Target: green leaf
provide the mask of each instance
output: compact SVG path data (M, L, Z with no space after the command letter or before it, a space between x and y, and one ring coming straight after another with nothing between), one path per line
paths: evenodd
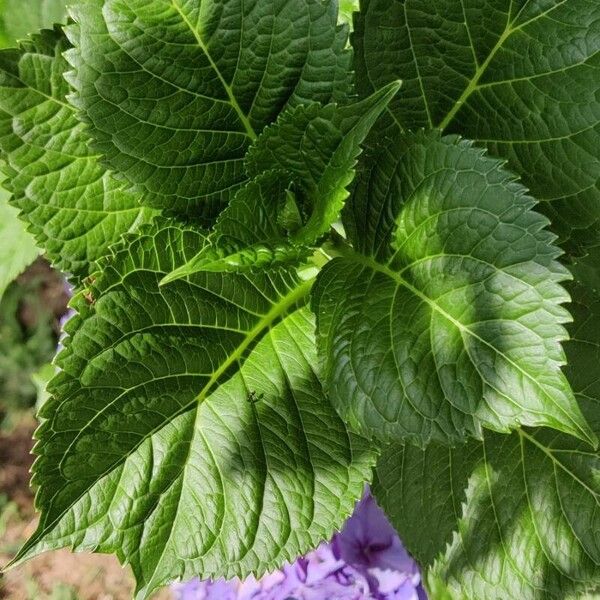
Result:
M24 223L18 219L18 211L8 204L9 194L0 186L0 299L8 285L32 263L39 254L39 249L35 246L35 241L30 234L26 231Z
M232 0L82 0L71 13L79 25L68 29L77 51L68 56L76 72L69 78L79 93L76 100L93 129L97 149L104 154L109 165L144 193L144 203L193 215L212 215L229 200L246 179L242 160L252 140L286 108L311 101L324 103L343 98L348 89L351 54L346 48L347 27L337 25L337 4L336 0L258 0L254 2Z
M0 0L0 47L12 46L32 32L36 32L43 28L51 28L54 24L66 22L66 0L22 0Z
M315 547L343 524L370 477L375 455L365 440L348 432L324 394L317 373L313 318L303 305L312 284L287 271L273 271L267 275L203 273L159 287L162 277L187 261L207 240L197 231L162 221L140 233L110 259L89 289L74 299L78 315L66 324L70 336L57 362L62 371L50 385L51 398L44 404L33 481L40 488L35 502L42 512L39 528L17 557L18 562L45 550L62 547L114 553L131 565L138 583L137 598L146 598L155 588L179 578L259 575Z
M168 276L165 281L172 281L200 270L229 271L276 267L285 264L296 264L311 254L311 248L338 218L348 194L347 187L354 179L354 167L366 135L399 87L399 83L393 83L364 101L347 106L308 104L286 112L260 136L247 155L247 170L254 179L241 188L215 225L211 246L207 247L187 264Z
M381 460L375 494L395 525L408 549L423 566L431 566L426 578L431 599L479 600L483 598L518 598L522 600L549 600L580 599L585 592L597 591L600 587L600 550L598 544L600 489L597 472L600 468L600 457L587 446L576 442L572 437L547 431L529 432L524 430L508 436L487 433L484 444L475 442L452 449L433 444L424 451L411 446L390 448Z
M457 133L486 145L492 154L509 159L510 168L521 175L525 184L536 198L543 201L542 210L552 218L554 228L575 250L600 241L600 158L597 150L600 144L600 101L597 82L600 77L600 4L594 0L544 1L522 0L491 0L472 2L451 0L362 0L353 40L356 57L357 82L365 95L400 76L404 81L403 93L390 107L397 127L390 133L422 127L438 128L448 133Z
M376 254L341 248L342 256L324 267L314 291L314 308L318 317L319 349L325 368L325 380L335 407L354 428L384 440L413 440L422 445L432 440L455 443L468 434L481 438L482 426L504 432L522 425L553 427L594 443L596 439L582 415L561 367L566 360L560 342L567 338L563 324L571 318L561 305L570 298L561 285L569 273L555 260L559 255L545 218L531 210L535 203L501 164L458 138L441 138L433 132L404 138L404 151L392 170L402 183L401 194L380 206L380 213L366 214L365 221L385 230L389 241Z
M411 446L393 446L386 450L379 462L374 492L396 527L408 549L424 567L429 567L430 597L466 600L486 598L518 598L524 600L546 600L581 599L586 592L600 591L600 549L597 533L600 529L600 455L567 435L541 430L516 432L510 436L487 435L484 443L475 442L451 450L434 444L423 451ZM580 283L571 288L575 323L570 329L571 339L566 345L569 366L567 372L584 412L595 431L600 431L600 298Z
M74 275L76 279L84 277L94 268L93 263L107 252L110 245L118 241L123 233L133 230L153 216L154 210L140 207L139 200L98 163L98 157L89 147L89 134L65 99L70 90L63 77L67 64L61 54L70 46L61 32L47 30L23 42L20 48L0 51L0 150L4 153L9 179L7 185L14 195L13 202L29 225L37 241L57 267Z
M347 23L351 28L353 25L353 14L359 10L359 0L340 0L339 17L340 21Z
M590 289L594 289L596 292L600 292L600 246L591 249L586 256L579 258L574 264L570 265L570 269L578 281L586 284Z
M311 249L306 246L292 244L289 239L287 225L293 224L290 205L295 205L298 212L295 196L290 189L289 179L281 171L268 171L252 180L239 190L229 206L220 216L209 239L209 243L204 247L188 262L164 278L163 284L188 276L200 271L231 272L279 267L300 262L311 254ZM287 221L279 219L280 215L288 215Z
M354 169L363 142L380 115L399 90L401 82L395 81L376 92L364 101L345 106L328 105L323 107L316 104L304 105L283 114L277 122L266 130L248 152L245 164L251 177L270 169L277 168L289 173L303 193L304 209L309 216L307 224L291 235L293 243L311 244L328 231L339 215L349 194L347 188L354 179Z

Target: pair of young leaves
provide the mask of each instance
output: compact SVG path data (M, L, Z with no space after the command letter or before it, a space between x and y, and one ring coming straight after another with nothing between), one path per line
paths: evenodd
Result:
M582 0L557 3L494 1L472 3L374 0L363 2L353 38L357 88L364 101L344 107L327 104L348 94L351 59L335 2L152 0L88 0L75 5L66 73L63 34L46 32L0 57L0 142L8 163L15 201L50 256L79 280L128 231L74 305L77 309L40 430L35 473L42 523L18 559L61 546L115 552L134 568L140 598L171 579L264 572L327 538L349 513L375 460L373 444L352 432L429 447L391 446L379 463L375 491L416 557L431 568L430 589L435 597L485 597L562 598L595 588L599 580L594 507L597 503L594 402L599 341L595 325L577 330L581 341L568 341L569 375L589 420L584 419L562 368L567 276L546 219L531 211L534 203L499 162L459 138L407 131L423 127L468 135L508 161L535 193L568 248L578 257L598 242L598 103L595 96L598 7ZM293 265L309 256L340 213L361 143L383 108L388 109L370 137L344 218L348 239L331 250L340 256L324 266L315 286L305 270L300 277ZM545 430L483 435L482 426L505 432L520 425L553 427L587 441ZM311 290L319 328L316 346L307 302ZM211 218L228 203L208 237L197 223ZM468 435L486 438L449 451ZM434 498L431 519L418 497ZM404 89L388 105L401 77ZM578 283L577 299L592 295Z

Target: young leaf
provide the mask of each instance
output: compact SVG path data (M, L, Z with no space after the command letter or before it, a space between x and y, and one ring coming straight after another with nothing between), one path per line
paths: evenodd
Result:
M474 442L451 450L434 444L423 451L410 446L391 446L379 461L374 492L410 551L423 566L431 568L429 579L432 596L468 600L492 597L528 600L577 598L600 589L600 549L598 545L600 486L597 475L600 464L600 454L570 437L545 430L518 432L509 437L486 433L485 443ZM575 324L570 329L571 339L566 345L569 366L567 372L586 416L596 432L600 431L600 377L598 371L600 360L600 299L578 283L573 289Z
M339 528L360 496L374 462L374 453L363 439L349 433L324 394L317 374L313 318L303 306L311 285L287 271L273 271L267 275L203 273L159 287L162 277L187 261L206 241L202 233L162 220L122 246L87 291L76 296L75 307L80 314L66 325L70 336L58 361L61 371L50 386L51 397L42 409L33 479L39 490L36 501L42 512L39 528L17 557L17 562L48 549L65 547L115 553L132 567L138 583L137 598L147 598L155 588L179 578L259 575L312 548Z
M504 432L522 425L549 426L595 443L596 437L583 418L561 367L565 361L560 342L567 338L563 324L571 319L561 304L570 298L561 285L569 273L555 260L559 254L544 218L531 210L535 203L501 164L463 141L430 133L407 137L397 163L390 169L402 183L401 196L389 198L377 213L364 215L367 223L379 223L381 214L395 219L392 232L390 218L376 229L392 240L376 253L366 255L351 249L340 249L344 257L333 260L322 270L314 291L314 307L318 318L319 348L325 368L326 385L340 414L355 428L384 440L413 440L424 445L431 440L458 442L467 433L481 438L483 426Z
M600 99L597 94L600 75L600 4L592 0L544 2L502 0L471 2L451 0L362 0L353 40L356 57L357 82L363 95L399 77L405 81L403 92L390 107L397 131L421 127L438 128L449 133L457 133L486 145L492 154L509 159L510 167L519 174L536 199L545 201L541 207L553 220L553 227L576 248L600 241L600 158L597 150L600 144Z
M213 244L164 281L171 281L201 270L230 271L272 267L298 262L310 254L310 249L338 218L348 193L347 187L354 178L354 168L361 144L381 113L399 88L399 83L393 83L364 101L347 106L308 104L283 113L279 120L262 134L247 155L247 170L254 178L239 191L217 222L212 238ZM304 214L310 215L304 225Z
M8 204L9 195L0 185L0 299L10 283L34 261L40 252L30 234L26 231L24 223L18 219L18 211Z
M312 244L321 236L328 231L339 215L349 194L347 188L354 178L354 167L361 150L361 145L380 115L399 90L401 83L395 80L363 101L346 106L330 105L323 107L316 104L303 106L283 114L277 122L263 133L249 151L246 160L247 171L253 176L276 167L290 174L303 193L305 211L310 215L307 224L291 235L292 242L303 244Z
M46 250L48 256L59 268L80 278L89 274L94 262L106 253L110 245L118 241L123 233L133 230L153 216L154 210L141 207L136 197L127 191L98 162L98 157L89 149L89 137L84 125L77 120L74 109L64 99L70 90L62 76L68 65L61 54L70 46L61 32L46 30L21 43L21 48L0 51L0 149L3 153L9 178L6 185L14 193L13 202L20 210L40 246Z
M296 206L297 219L300 218L294 195L290 188L289 179L282 171L268 171L252 180L239 190L229 206L220 216L206 246L188 262L163 279L163 284L188 276L200 271L233 272L266 268L276 268L284 265L297 263L308 257L312 251L307 246L291 244L288 235L288 226L294 226L291 222L278 218L290 211L289 204Z
M97 149L105 155L108 164L144 192L144 201L158 207L172 209L192 215L213 214L245 181L243 158L252 140L286 108L309 101L324 102L343 98L347 91L351 56L346 47L347 27L337 25L337 2L333 0L259 0L252 2L232 0L84 0L71 12L78 25L68 30L78 50L68 56L75 69L71 81L78 91L77 102L93 129Z

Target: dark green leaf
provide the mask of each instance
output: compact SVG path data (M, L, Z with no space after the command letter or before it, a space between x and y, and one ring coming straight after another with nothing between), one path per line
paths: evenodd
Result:
M363 142L377 119L397 93L401 83L395 80L363 101L345 106L330 105L322 107L316 104L301 106L282 115L278 121L264 132L250 150L246 159L247 169L251 177L273 168L278 168L289 174L303 192L304 210L309 216L307 224L291 235L292 241L302 244L312 244L329 229L338 217L348 195L347 187L354 180L354 169Z
M216 224L209 243L187 263L165 277L164 284L193 274L200 271L227 271L232 272L282 267L282 265L298 263L310 255L311 251L307 246L290 243L286 223L282 222L278 217L291 211L290 205L295 205L297 210L296 200L285 173L278 171L269 171L252 180L239 190L227 209L223 211Z
M587 255L580 258L573 264L570 267L577 280L586 284L590 289L594 289L596 292L600 292L600 247L591 248Z
M354 179L354 167L365 137L399 87L399 83L394 83L362 102L347 106L308 104L286 112L260 136L247 155L247 170L254 179L240 189L215 226L211 245L176 272L166 277L167 282L201 270L231 271L274 267L300 261L311 253L310 249L338 218L348 194L347 187Z
M7 185L14 195L13 202L20 210L40 246L45 249L49 258L61 269L80 279L94 269L93 263L107 252L110 245L118 241L123 233L136 229L140 224L149 221L155 211L141 207L136 197L126 190L99 164L97 155L90 150L88 132L75 116L75 110L65 101L69 88L63 77L67 64L61 54L70 46L61 32L47 30L23 42L20 49L0 51L0 148L4 154L9 178Z
M475 442L453 449L432 445L425 452L410 446L391 446L380 460L375 492L409 549L423 566L431 568L429 579L431 597L464 600L479 600L483 598L518 598L522 600L578 600L600 588L600 479L600 454L570 437L545 430L515 432L512 436L487 435L484 443ZM578 283L573 288L575 325L570 328L571 340L565 345L570 366L566 370L585 414L595 431L600 430L600 297Z
M77 102L92 127L97 149L105 155L108 164L144 192L144 202L192 215L213 214L246 180L242 159L253 139L285 109L308 101L325 102L343 98L348 88L350 54L346 48L347 28L337 25L337 2L333 0L260 0L249 2L234 0L82 0L72 13L79 26L68 29L77 51L68 56L76 70L70 79L78 91Z
M390 81L402 78L405 83L402 94L393 104L390 111L396 124L395 132L422 127L438 128L449 133L457 133L486 145L492 154L509 159L510 168L519 173L536 199L544 201L542 209L552 218L554 229L575 248L600 241L600 98L597 93L600 74L600 4L595 0L542 1L522 0L362 0L353 43L356 54L357 82L365 96Z

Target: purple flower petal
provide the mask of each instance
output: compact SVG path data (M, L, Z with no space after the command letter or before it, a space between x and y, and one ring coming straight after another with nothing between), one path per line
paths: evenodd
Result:
M398 571L404 573L417 573L417 567L402 545L396 533L384 513L378 506L371 495L367 494L357 505L354 513L348 520L342 532L336 536L336 542L339 550L340 558L350 564L360 566L368 569L373 568Z
M236 579L231 581L203 582L196 581L173 587L178 600L426 600L420 584L420 576L416 565L403 547L397 535L383 512L368 492L357 505L353 515L347 522L342 532L336 535L330 544L323 544L305 556L260 580L250 577L243 581Z

